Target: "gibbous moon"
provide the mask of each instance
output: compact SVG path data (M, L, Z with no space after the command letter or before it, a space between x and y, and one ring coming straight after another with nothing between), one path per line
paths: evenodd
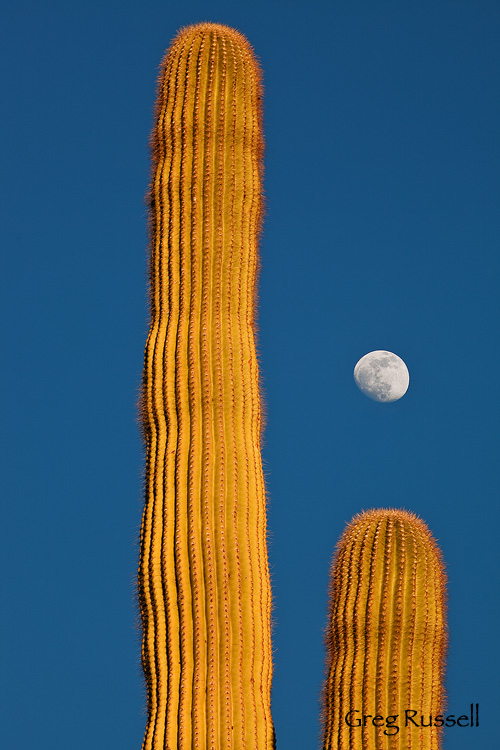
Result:
M392 352L381 350L376 350L365 355L358 361L354 369L354 378L357 385L364 394L375 401L387 403L400 399L407 391L409 384L409 372L403 360Z

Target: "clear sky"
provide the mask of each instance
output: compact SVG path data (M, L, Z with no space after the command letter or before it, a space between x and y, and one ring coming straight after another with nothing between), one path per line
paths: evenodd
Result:
M159 61L179 28L201 20L237 27L252 43L264 71L265 183L267 210L262 240L259 297L259 347L267 414L264 457L269 503L270 557L275 605L273 711L279 750L316 749L329 564L337 541L350 517L366 508L394 506L412 510L426 521L442 549L449 579L448 713L463 714L471 702L480 702L481 727L446 730L445 750L494 748L498 737L499 675L499 330L500 4L495 0L360 1L216 0L2 2L0 52L3 82L0 306L3 326L2 573L2 744L9 750L140 750L146 717L134 594L142 503L143 456L135 409L147 331L145 194L149 177L148 145ZM406 360L411 384L404 398L392 404L376 404L357 390L351 373L359 357L374 349L388 349Z

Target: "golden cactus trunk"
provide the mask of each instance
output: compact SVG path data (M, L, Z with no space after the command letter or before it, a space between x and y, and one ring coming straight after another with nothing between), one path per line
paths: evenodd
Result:
M446 643L445 576L440 552L426 525L415 515L405 511L378 509L358 515L353 519L340 539L331 573L328 624L326 633L327 659L326 678L322 695L323 750L412 750L438 750L441 744L441 730L434 721L444 708L443 672Z
M267 554L265 489L260 450L262 426L255 325L258 240L262 219L262 75L248 41L237 31L217 24L205 23L181 29L161 64L152 143L153 162L150 195L150 283L151 323L145 353L141 410L146 449L145 504L141 532L138 584L143 630L142 662L147 686L148 715L143 749L211 748L215 750L274 747L270 699L272 667L271 634L271 596Z

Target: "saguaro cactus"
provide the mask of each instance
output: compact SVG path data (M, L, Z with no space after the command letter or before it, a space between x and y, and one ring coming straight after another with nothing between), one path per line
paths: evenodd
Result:
M140 406L146 451L145 502L141 531L138 589L143 628L142 662L147 686L148 717L142 750L271 750L275 745L270 703L272 669L270 581L267 556L265 487L260 452L262 422L255 326L258 240L263 215L261 72L248 42L238 31L218 24L204 23L181 29L161 64L152 143L152 177L150 189L150 329L146 345ZM385 748L439 750L439 729L428 720L441 712L443 700L442 673L446 641L443 567L439 551L424 522L406 511L376 510L355 517L341 538L332 570L327 639L327 674L323 694L323 750L381 750ZM407 710L423 721L420 727L388 733L387 717L405 718Z
M145 505L142 523L138 584L143 630L142 662L147 684L148 717L143 748L270 749L274 734L270 711L271 665L271 595L267 555L265 490L260 451L262 420L255 338L256 276L258 272L258 239L263 211L261 73L248 41L237 31L217 24L205 23L181 29L162 62L152 141L153 164L150 194L150 280L151 322L145 353L141 411L146 450Z
M327 654L326 678L322 697L324 750L378 750L382 748L436 750L440 745L440 730L434 721L443 709L444 695L442 680L446 642L445 611L445 576L440 552L426 525L414 514L401 510L378 509L361 514L353 519L340 539L331 573L329 597L329 616L326 636Z

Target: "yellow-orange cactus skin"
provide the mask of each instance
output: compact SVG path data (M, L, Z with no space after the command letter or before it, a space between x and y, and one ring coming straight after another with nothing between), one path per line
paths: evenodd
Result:
M350 522L339 542L331 572L329 596L329 612L326 636L327 655L326 678L322 694L323 750L438 750L441 745L441 728L434 726L421 727L421 715L426 725L444 710L443 672L446 644L445 575L440 550L423 521L413 514L402 510L378 509L359 514ZM399 732L387 731L386 718L396 715ZM405 728L406 710L416 711L417 728L411 722ZM347 723L356 724L359 718L362 725L350 727Z
M141 411L146 450L145 505L142 523L138 583L143 632L142 662L147 686L148 714L143 750L173 750L190 748L266 750L273 747L274 734L270 711L272 664L271 633L271 594L267 552L266 499L261 457L262 415L255 328L256 282L259 269L258 243L263 211L262 179L263 155L261 71L249 43L239 31L217 24L203 23L181 29L161 64L152 144L153 162L150 195L150 282L151 322L145 353Z

